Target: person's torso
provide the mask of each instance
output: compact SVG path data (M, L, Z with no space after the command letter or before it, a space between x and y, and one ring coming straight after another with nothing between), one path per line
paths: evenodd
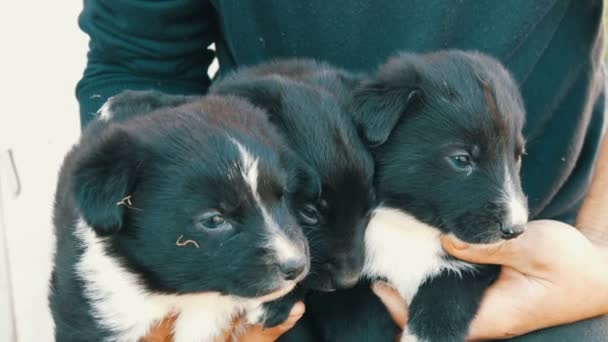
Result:
M251 65L282 57L310 57L326 61L353 71L372 71L388 57L400 51L423 52L445 49L477 50L498 58L511 71L521 88L527 111L527 122L524 132L528 143L522 171L523 187L529 199L531 218L555 218L571 222L587 187L603 124L603 95L594 109L590 106L603 91L597 58L591 58L597 48L602 8L601 1L538 0L486 1L465 0L461 1L423 0L392 1L388 0L287 1L277 0L211 0L217 13L220 40L216 44L221 73L246 65Z

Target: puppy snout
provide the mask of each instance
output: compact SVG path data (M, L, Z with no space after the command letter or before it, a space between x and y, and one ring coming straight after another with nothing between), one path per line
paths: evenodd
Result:
M342 288L344 289L353 287L358 282L359 278L359 272L346 272L348 273L343 273L336 277L335 282L336 280L336 285L338 288Z
M525 229L525 225L523 224L519 224L517 225L501 225L500 229L502 238L505 239L511 239L515 238L523 233Z
M353 287L358 281L363 267L364 260L363 255L353 255L353 256L339 260L334 261L334 280L336 287L345 289Z
M308 271L310 264L310 260L308 246L305 239L291 239L284 235L280 234L272 239L272 249L274 249L275 261L281 274L285 280L295 280L304 276Z
M297 256L286 259L279 263L279 268L284 277L285 280L291 281L296 279L304 273L307 267L308 259L303 255L301 256Z

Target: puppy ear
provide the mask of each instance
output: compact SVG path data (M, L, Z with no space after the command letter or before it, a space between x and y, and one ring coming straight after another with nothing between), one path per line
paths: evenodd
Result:
M109 98L99 111L100 118L103 120L111 120L115 122L123 121L133 117L151 112L161 108L170 108L179 106L192 101L198 96L175 95L167 94L154 90L146 90L142 91L130 90L126 90L118 94Z
M398 68L388 65L382 70L370 80L361 82L355 89L352 99L350 111L362 136L370 146L378 146L385 142L403 114L412 109L415 103L422 99L423 92L419 86L419 76L412 66Z
M77 208L85 221L100 235L109 235L115 233L122 227L127 203L121 204L121 200L130 195L134 189L137 169L139 162L139 154L135 143L128 133L120 129L110 128L93 139L82 143L82 147L76 160L72 174L72 194Z
M321 181L319 173L314 168L298 157L294 156L290 165L291 166L289 171L290 177L288 184L288 192L309 199L316 198L321 195Z
M271 120L276 119L278 113L282 112L284 95L281 89L281 80L280 76L267 76L267 77L249 80L240 81L232 80L221 81L210 90L212 93L220 95L232 95L244 98L254 105L266 111L270 116Z

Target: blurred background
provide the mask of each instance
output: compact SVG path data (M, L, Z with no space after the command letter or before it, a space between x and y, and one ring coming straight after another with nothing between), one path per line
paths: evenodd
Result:
M40 342L53 340L53 325L47 302L47 293L52 263L54 240L52 221L52 207L58 171L65 154L76 141L80 132L79 111L75 95L75 87L85 68L88 38L78 27L77 20L82 7L82 0L0 2L0 41L2 45L0 56L0 265L0 341ZM211 76L217 71L217 60L208 68Z
M77 17L82 6L81 0L45 1L26 1L3 1L0 5L0 34L2 45L0 69L0 173L0 341L53 341L53 327L47 304L47 291L52 259L53 233L51 222L52 201L58 169L64 155L79 134L78 108L73 90L84 69L88 38L77 28Z

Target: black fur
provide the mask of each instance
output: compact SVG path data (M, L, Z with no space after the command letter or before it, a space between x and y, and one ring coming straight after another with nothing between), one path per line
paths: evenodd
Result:
M93 121L64 161L56 193L54 216L57 246L49 300L56 326L56 341L97 341L111 337L112 332L92 314L92 302L84 293L83 279L77 268L86 247L77 235L81 233L75 223L81 218L102 238L104 252L136 278L145 291L157 294L183 294L209 291L249 298L258 297L274 292L283 287L286 281L303 277L308 268L308 249L306 240L290 209L296 187L308 185L299 183L301 169L306 165L293 155L268 121L266 114L241 99L227 96L192 97L166 96L157 92L126 92L111 100L112 119ZM297 249L303 263L301 268L288 275L276 252L267 244L271 235L263 215L238 166L243 158L232 137L258 159L258 200L263 203L281 231ZM206 215L212 210L226 220L218 228L205 226ZM187 240L194 240L200 248L176 246L181 234Z
M476 313L483 293L492 283L498 275L499 267L492 265L482 266L478 264L476 272L464 272L460 275L450 272L444 272L421 285L408 308L408 329L417 337L425 341L442 341L446 342L465 341L469 325Z
M514 82L498 61L482 54L457 51L442 51L428 54L403 54L391 59L373 75L360 78L360 83L353 88L353 97L350 108L362 135L373 148L376 165L375 185L378 201L383 207L396 208L412 215L419 220L471 243L488 243L503 238L513 238L523 231L522 225L511 223L506 206L501 197L506 177L512 177L514 194L525 201L519 179L520 160L523 152L522 127L524 123L524 108L519 92ZM463 271L462 276L446 271L422 283L409 306L408 331L422 341L463 341L484 291L495 279L499 270L498 266L477 266L474 272ZM394 331L385 326L390 319L385 310L380 310L377 301L360 299L373 297L368 286L309 303L308 312L314 311L312 318L323 341L394 341ZM462 154L471 160L463 167L457 162ZM366 328L356 327L348 322L363 322Z
M349 74L325 64L309 60L284 60L243 69L220 80L211 87L210 93L231 94L243 97L267 111L271 120L279 129L291 148L309 164L318 187L308 189L308 200L296 203L295 211L300 213L300 221L311 247L311 272L301 285L306 289L331 290L353 286L358 279L364 263L364 231L369 219L369 213L374 204L373 182L373 161L371 155L358 136L354 123L344 109L347 92L356 79ZM285 319L294 301L300 299L305 290L293 292L281 301L269 304L266 325L275 325Z
M306 301L306 311L312 333L316 334L316 338L308 341L371 341L394 341L402 327L397 327L387 312L386 308L379 299L370 289L370 281L363 280L353 288L330 293L314 292L309 295ZM289 331L286 335L290 337L296 334ZM286 342L292 339L285 339Z
M482 243L496 241L502 234L500 227L506 221L504 204L500 203L502 187L506 176L512 176L516 193L523 197L519 177L520 160L523 150L523 137L524 109L519 91L510 76L498 62L480 54L451 51L424 55L406 54L391 60L381 68L377 75L357 88L354 112L364 132L375 132L381 126L380 132L391 132L390 139L374 150L377 165L376 188L378 199L387 206L404 209L420 220L466 241ZM474 163L470 173L456 173L445 160L456 153L467 153ZM487 88L497 109L492 110L485 93ZM504 172L505 164L508 172Z

